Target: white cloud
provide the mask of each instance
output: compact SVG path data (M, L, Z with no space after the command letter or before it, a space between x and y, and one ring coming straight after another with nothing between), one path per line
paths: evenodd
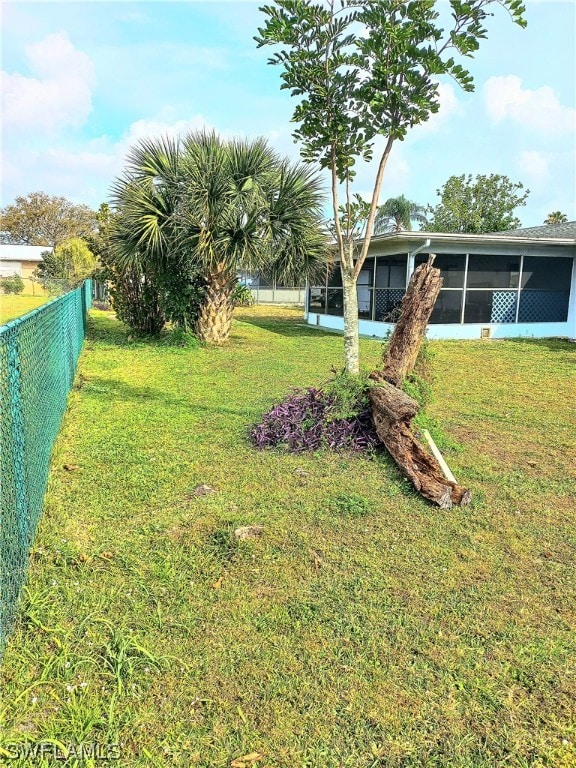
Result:
M104 136L74 145L71 139L61 146L50 146L44 149L34 149L20 145L3 158L2 177L3 192L7 199L29 192L29 188L22 188L23 180L34 179L33 188L64 196L75 202L85 203L96 207L107 198L111 184L124 168L125 156L130 147L142 138L183 135L191 130L211 127L201 115L195 115L188 120L168 120L165 113L153 118L143 118L132 123L121 137L116 140Z
M526 150L521 152L517 159L517 166L521 174L523 180L525 179L530 184L537 184L541 183L548 177L550 168L549 159L544 153L536 151L530 151Z
M522 79L514 75L493 77L488 79L484 86L484 99L487 112L493 123L498 124L508 119L521 124L547 136L554 136L573 132L576 127L576 110L562 105L553 89L549 85L533 90L522 88Z
M127 131L119 142L119 146L127 148L141 139L162 136L169 136L171 137L182 136L191 131L211 128L204 119L202 115L196 115L187 120L182 120L171 121L160 116L152 119L143 118L132 123Z
M36 134L40 131L51 131L65 127L80 127L85 123L92 108L91 92L94 81L94 70L90 57L75 48L64 32L49 35L39 42L26 46L26 54L30 69L37 77L30 77L17 73L2 72L2 100L4 129Z

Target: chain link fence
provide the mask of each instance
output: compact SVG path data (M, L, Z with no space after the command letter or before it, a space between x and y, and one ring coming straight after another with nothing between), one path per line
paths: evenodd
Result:
M83 342L86 326L86 311L90 307L92 291L91 281L87 279L80 287L56 298L24 316L0 327L0 660L14 622L20 591L26 575L30 550L42 510L52 448L66 407L67 396L74 379L77 361Z

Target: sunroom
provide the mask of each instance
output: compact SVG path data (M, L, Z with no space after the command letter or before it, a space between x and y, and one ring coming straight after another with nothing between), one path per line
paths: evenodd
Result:
M428 260L429 254L435 254L435 265L441 270L443 286L431 316L427 334L429 338L446 339L533 337L561 337L576 338L576 221L561 225L550 225L487 235L469 235L419 232L404 232L381 235L373 238L366 261L358 279L360 334L384 338L397 318L410 276L418 265ZM306 308L308 324L338 330L343 329L343 292L339 265L335 264L327 272L324 282L309 287Z

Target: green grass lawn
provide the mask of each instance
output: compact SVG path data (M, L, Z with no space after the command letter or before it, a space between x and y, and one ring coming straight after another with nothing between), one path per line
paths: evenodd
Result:
M53 297L50 296L39 296L4 294L0 294L0 325L25 314L47 302Z
M304 326L298 311L251 308L238 313L230 345L221 349L190 349L134 341L110 314L94 311L75 387L54 454L45 511L35 544L19 621L4 658L2 688L3 725L0 746L16 740L121 743L120 766L225 766L251 751L265 755L246 768L368 768L372 766L475 768L547 766L570 768L576 764L575 593L575 346L563 341L432 342L435 398L431 411L462 449L445 454L457 479L472 488L473 505L442 512L419 499L384 455L374 459L325 453L298 456L252 450L246 438L247 427L293 386L317 385L343 364L343 337ZM265 526L261 538L236 543L232 530L248 523ZM361 350L366 368L378 363L382 345L364 339ZM197 497L195 487L209 484L216 492Z

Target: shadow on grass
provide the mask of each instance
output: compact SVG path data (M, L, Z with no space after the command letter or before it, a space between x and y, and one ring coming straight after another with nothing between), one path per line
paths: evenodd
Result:
M97 399L103 399L110 403L115 401L132 402L138 405L144 401L154 401L162 407L184 408L191 411L198 411L239 416L243 417L249 421L254 418L254 412L249 409L232 409L219 404L213 407L206 406L192 400L185 391L180 397L175 397L165 392L149 386L136 386L120 380L95 376L91 376L82 383L84 392Z
M104 342L118 346L131 346L144 345L174 349L185 349L185 347L171 341L171 332L167 329L157 336L137 336L126 326L115 318L115 314L102 312L96 317L89 317L87 336L88 341ZM307 324L304 318L267 317L252 315L247 311L234 315L236 320L285 337L342 337L342 331L329 329ZM576 343L565 338L553 337L540 339L521 337L506 339L496 339L489 343L498 344L503 343L548 349L554 352L567 352L570 356L567 361L572 362L572 354L576 353ZM382 339L361 335L362 338L382 342Z
M102 342L112 345L134 347L142 346L167 348L173 350L188 350L202 346L199 342L193 346L187 346L174 338L172 328L164 329L159 335L138 335L126 325L117 319L113 313L101 311L98 315L89 315L86 338L87 342Z
M566 338L554 337L543 338L539 339L522 337L518 337L504 341L516 343L516 344L547 349L554 352L567 352L572 354L576 354L576 343Z
M343 332L323 328L309 324L302 318L292 320L284 318L272 318L244 315L235 316L235 319L243 323L249 324L270 332L287 337L292 337L296 336L305 337L314 336L318 338L333 336L341 336Z
M117 319L113 313L102 313L97 316L89 316L87 335L87 341L103 342L117 346L132 346L143 345L176 349L185 349L180 344L171 342L171 333L168 329L163 331L157 336L137 335ZM342 336L341 332L308 325L303 318L292 319L273 317L262 317L246 314L234 316L237 321L257 327L272 333L288 337L309 337L314 336L318 338L333 336Z

